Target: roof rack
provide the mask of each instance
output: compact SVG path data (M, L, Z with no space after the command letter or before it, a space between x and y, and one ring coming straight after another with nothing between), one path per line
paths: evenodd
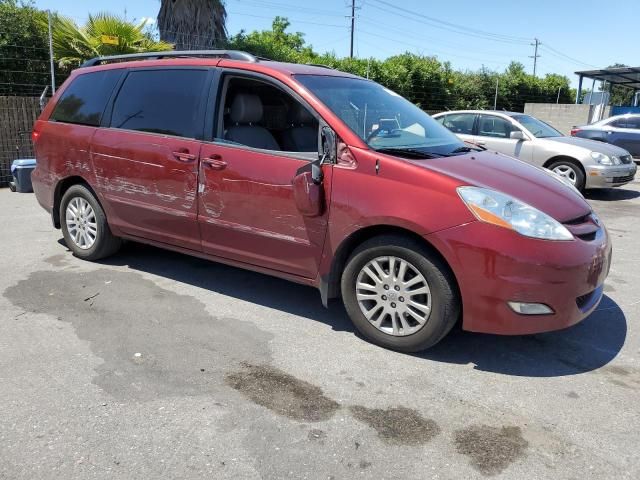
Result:
M81 67L88 67L110 63L132 60L152 60L168 58L182 58L197 57L224 58L245 61L255 63L259 59L253 55L246 52L235 50L193 50L191 51L174 51L150 52L98 57L88 60L81 65Z
M306 65L315 67L324 68L328 69L335 70L333 67L323 64L311 63L307 63Z

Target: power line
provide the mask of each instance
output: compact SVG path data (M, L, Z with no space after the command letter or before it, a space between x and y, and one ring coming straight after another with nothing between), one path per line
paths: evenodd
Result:
M397 16L422 23L426 22L437 28L455 32L459 34L505 43L518 44L526 44L530 42L529 38L497 34L456 24L425 15L413 10L407 9L383 0L370 0L376 3L383 5L388 8L383 8L379 5L370 5L378 9Z

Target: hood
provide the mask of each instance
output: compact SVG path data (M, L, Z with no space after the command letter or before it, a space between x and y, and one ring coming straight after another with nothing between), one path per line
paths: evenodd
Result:
M605 154L611 156L622 156L630 154L626 150L611 144L579 137L564 136L562 137L555 137L540 139L537 140L542 140L585 148L585 149Z
M493 189L510 195L540 210L561 222L575 219L591 213L591 208L580 193L546 170L507 156L492 152L475 152L471 154L423 160L407 160L414 164L455 178L462 184Z

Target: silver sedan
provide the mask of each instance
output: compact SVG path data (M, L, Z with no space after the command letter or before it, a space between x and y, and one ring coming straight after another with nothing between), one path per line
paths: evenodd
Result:
M505 154L548 169L565 178L580 190L621 186L630 182L634 179L637 168L629 152L613 145L586 139L566 136L549 125L529 115L514 112L473 110L442 112L433 117L459 136L463 141Z

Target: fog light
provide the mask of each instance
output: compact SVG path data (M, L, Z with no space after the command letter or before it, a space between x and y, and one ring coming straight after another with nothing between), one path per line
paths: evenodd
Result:
M523 315L538 315L553 314L554 312L549 306L541 303L527 303L521 302L509 301L508 303L512 310L517 313Z

